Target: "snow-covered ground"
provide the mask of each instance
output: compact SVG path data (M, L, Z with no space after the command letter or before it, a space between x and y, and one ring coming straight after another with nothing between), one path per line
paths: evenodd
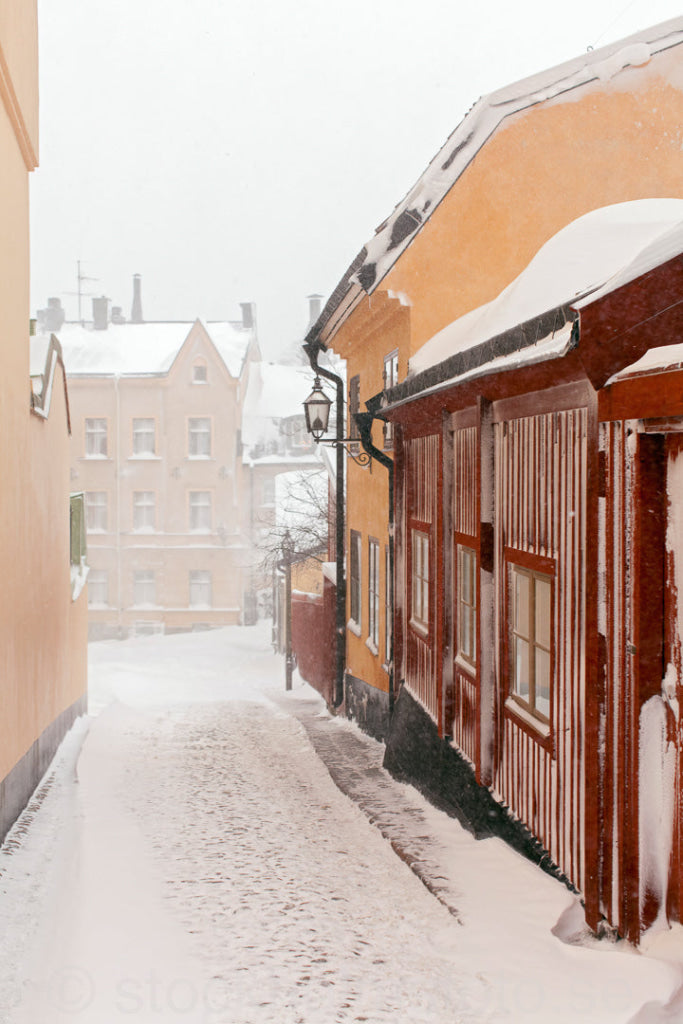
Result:
M393 780L381 768L382 747L346 721L330 718L314 692L301 683L285 695L281 660L269 652L265 627L91 645L91 717L76 724L30 805L0 850L0 1023L5 1024L112 1024L124 1020L197 1024L328 1024L351 1021L440 1024L463 1022L650 1022L683 1020L678 994L683 982L679 933L663 933L644 956L623 944L589 941L581 929L580 905L569 892L495 839L477 842L412 789Z

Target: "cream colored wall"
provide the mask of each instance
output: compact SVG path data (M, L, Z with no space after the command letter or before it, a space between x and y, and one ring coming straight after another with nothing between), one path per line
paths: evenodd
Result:
M127 633L136 621L164 622L168 628L187 629L197 622L219 625L239 622L247 578L247 543L243 521L243 473L236 455L236 431L241 420L240 383L231 377L200 324L195 326L168 374L148 377L70 377L74 436L72 451L73 486L80 490L105 490L109 495L109 528L106 534L88 533L89 559L93 568L108 570L109 577L109 609L90 608L90 622ZM156 459L132 458L132 419L151 416L156 422ZM194 416L212 419L212 449L210 459L188 458L188 419ZM206 489L212 493L212 530L206 534L189 531L189 492ZM85 458L85 417L107 417L109 446L107 459ZM136 532L133 528L134 491L152 491L157 495L156 532ZM189 608L189 573L194 570L212 572L212 608ZM152 569L156 574L157 608L134 607L134 571ZM192 383L192 365L198 357L207 363L209 384ZM117 521L122 532L118 544Z

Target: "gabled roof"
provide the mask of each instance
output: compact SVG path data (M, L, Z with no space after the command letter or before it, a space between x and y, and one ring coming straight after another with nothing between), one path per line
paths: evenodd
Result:
M328 337L336 322L365 294L372 294L477 154L506 118L546 101L570 92L590 89L612 79L626 68L647 64L653 56L683 44L683 17L663 23L505 87L478 100L433 159L412 189L366 244L342 278L307 337L309 341Z
M80 324L66 323L60 328L58 335L62 348L67 374L71 376L112 375L134 376L167 373L195 325L200 324L205 329L230 375L235 378L240 376L249 345L255 338L254 331L232 322L196 322L146 322L142 324L109 324L106 330L96 330Z

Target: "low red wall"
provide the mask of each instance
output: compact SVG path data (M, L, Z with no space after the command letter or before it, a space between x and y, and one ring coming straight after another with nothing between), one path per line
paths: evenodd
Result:
M335 587L325 579L323 596L293 592L292 597L292 645L300 676L318 691L328 703L332 703L334 695L335 671Z

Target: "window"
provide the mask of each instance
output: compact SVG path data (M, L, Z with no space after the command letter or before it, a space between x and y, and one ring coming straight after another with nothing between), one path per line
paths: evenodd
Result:
M155 520L156 505L154 492L142 491L136 491L133 495L133 530L141 532L149 532L154 531L156 525Z
M512 697L544 721L549 721L552 654L552 600L553 592L552 577L511 563L509 567L510 597L510 692Z
M392 649L393 613L392 609L391 590L391 568L390 549L388 545L385 548L385 589L384 593L385 609L385 663L388 667L391 663Z
M360 412L360 379L359 375L355 375L349 382L349 437L353 439L360 438L359 429L354 414ZM357 441L351 445L351 449L355 454L360 450L360 446Z
M272 478L265 478L262 483L262 503L265 505L273 505L275 502L275 479L271 477Z
M108 606L108 572L104 570L91 569L88 578L88 605L91 607L104 607Z
M107 420L103 418L85 418L85 451L86 457L97 458L106 458L108 453L107 448Z
M155 421L151 418L133 418L133 455L155 455Z
M155 572L152 570L138 570L134 572L134 606L154 606L156 603L156 589Z
M190 607L199 607L204 608L211 607L212 601L212 585L211 572L204 570L195 570L190 572L189 577L189 603Z
M356 531L352 530L350 534L350 577L349 581L350 599L350 618L359 628L361 623L361 535Z
M368 641L376 653L378 648L379 638L379 608L380 598L379 575L379 544L377 540L370 538L368 542Z
M194 491L189 493L189 525L191 531L204 532L210 531L211 527L211 517L212 508L211 493L207 491Z
M477 560L475 550L458 544L457 554L457 655L473 666L476 662L476 649L477 645L476 628L476 566Z
M85 523L85 502L83 493L71 493L70 498L70 565L80 568L85 562L87 554Z
M107 492L98 491L98 492L91 491L86 493L86 523L88 532L106 532L108 524L108 499Z
M385 390L392 388L398 384L398 350L395 350L384 358L383 384ZM393 449L393 424L384 422L384 449Z
M196 384L202 384L207 383L207 365L201 362L196 362L192 368L192 381Z
M190 418L188 421L188 455L193 458L208 458L211 454L211 422L209 418Z
M412 558L411 613L411 622L421 628L427 630L429 623L429 534L420 530L413 529L411 549Z

